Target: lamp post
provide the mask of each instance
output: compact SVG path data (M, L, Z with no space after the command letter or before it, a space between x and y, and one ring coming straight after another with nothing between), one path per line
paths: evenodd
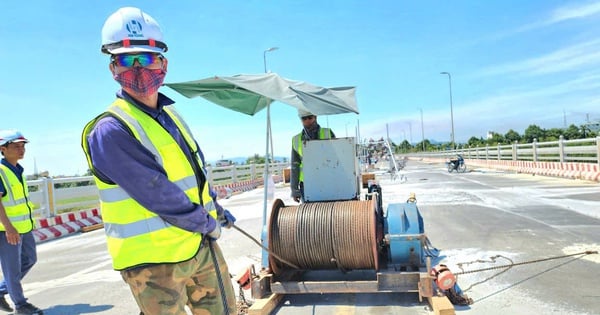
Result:
M451 129L452 127L451 134L451 139L453 150L455 147L455 136L454 127L453 114L452 95L451 75L449 72L440 72L440 74L444 74L448 75L449 85L450 102L451 116Z
M271 47L267 49L263 52L264 69L264 72L267 73L266 55L267 52L271 52L280 48L277 47Z
M419 108L421 116L421 123L422 139L422 145L423 151L425 151L424 134L423 117L423 112L422 108Z

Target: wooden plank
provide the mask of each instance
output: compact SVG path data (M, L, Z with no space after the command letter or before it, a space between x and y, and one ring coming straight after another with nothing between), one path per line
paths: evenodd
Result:
M455 312L454 307L447 297L445 296L435 296L431 297L428 297L429 302L433 310L435 315L455 315Z
M416 283L409 286L401 286L380 288L377 281L300 281L296 282L271 282L271 291L275 293L286 294L331 293L367 293L390 292L418 292L418 288Z
M364 188L368 188L368 180L375 180L375 174L373 173L364 173L360 175L362 176L361 177L362 187Z
M262 299L255 300L255 301L252 305L248 310L248 315L269 315L278 305L284 295L280 294L271 294L269 297Z
M86 226L81 228L81 232L83 233L99 229L103 228L103 223L100 223L89 226Z

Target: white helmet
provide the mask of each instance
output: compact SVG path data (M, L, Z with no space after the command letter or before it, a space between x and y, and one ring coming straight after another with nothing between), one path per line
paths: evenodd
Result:
M298 117L300 118L310 116L317 116L312 113L308 111L302 109L298 109Z
M101 52L108 54L118 54L136 52L151 52L162 53L167 51L167 46L163 41L163 35L159 25L151 16L143 12L141 9L133 7L125 7L119 9L106 20L102 30L102 43Z
M12 129L8 130L0 130L0 146L3 146L10 143L17 142L23 142L28 143L29 141L17 130Z

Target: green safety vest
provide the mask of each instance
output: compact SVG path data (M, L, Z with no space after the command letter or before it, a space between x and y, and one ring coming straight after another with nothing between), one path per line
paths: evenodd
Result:
M302 136L303 132L301 132L292 138L292 145L293 149L294 149L302 159L303 155ZM332 132L330 128L320 128L318 135L318 140L329 139L331 139L331 136ZM299 167L299 182L303 182L303 177L302 162L300 162Z
M173 226L140 204L118 185L104 182L94 175L100 195L102 217L107 238L108 250L113 259L113 269L120 270L143 264L154 263L174 263L188 260L197 254L203 235ZM169 179L183 190L192 203L201 204L213 218L217 218L216 207L209 193L208 179L204 183L200 193L195 173L184 152L170 134L157 121L133 105L122 99L117 99L104 114L97 117L85 126L82 136L82 146L86 155L90 169L94 170L86 139L98 120L110 114L125 124L138 141L153 154L160 165L164 168ZM172 118L189 147L201 170L203 165L197 154L198 149L189 128L173 108L164 107L164 111Z
M22 175L21 181L7 166L0 164L0 177L6 190L5 194L2 198L2 203L5 209L8 218L16 230L21 234L27 233L33 230L34 226L34 223L32 219L31 212L34 207L32 203L28 199L29 194L27 184L25 179ZM6 231L6 227L0 222L0 231Z

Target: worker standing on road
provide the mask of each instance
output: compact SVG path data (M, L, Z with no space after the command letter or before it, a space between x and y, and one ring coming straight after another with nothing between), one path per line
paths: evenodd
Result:
M109 69L121 88L109 109L88 123L83 130L82 146L100 192L101 209L109 253L112 257L114 269L120 271L124 280L129 286L142 313L146 315L185 314L186 305L196 314L236 314L236 300L227 265L216 241L220 236L222 227L231 227L236 219L216 202L216 194L210 190L204 167L204 157L190 130L174 109L172 100L158 92L167 71L168 61L163 55L167 50L160 27L152 17L137 8L124 7L109 16L102 29L102 52L110 55Z
M303 154L302 150L303 146L303 142L312 140L323 139L333 139L335 136L332 130L328 128L321 128L317 121L317 116L307 111L299 109L298 112L298 116L301 120L304 129L292 139L291 166L290 182L291 192L291 197L297 202L304 201L304 191L302 163L302 158Z
M24 295L21 281L37 261L36 244L32 231L34 227L32 216L33 205L29 200L28 187L24 175L24 169L18 162L25 155L25 144L29 142L18 130L1 130L0 135L0 150L3 157L0 164L0 263L4 279L0 283L0 310L12 312L13 308L8 304L4 296L8 293L16 308L15 315L40 315L44 312L28 302Z

